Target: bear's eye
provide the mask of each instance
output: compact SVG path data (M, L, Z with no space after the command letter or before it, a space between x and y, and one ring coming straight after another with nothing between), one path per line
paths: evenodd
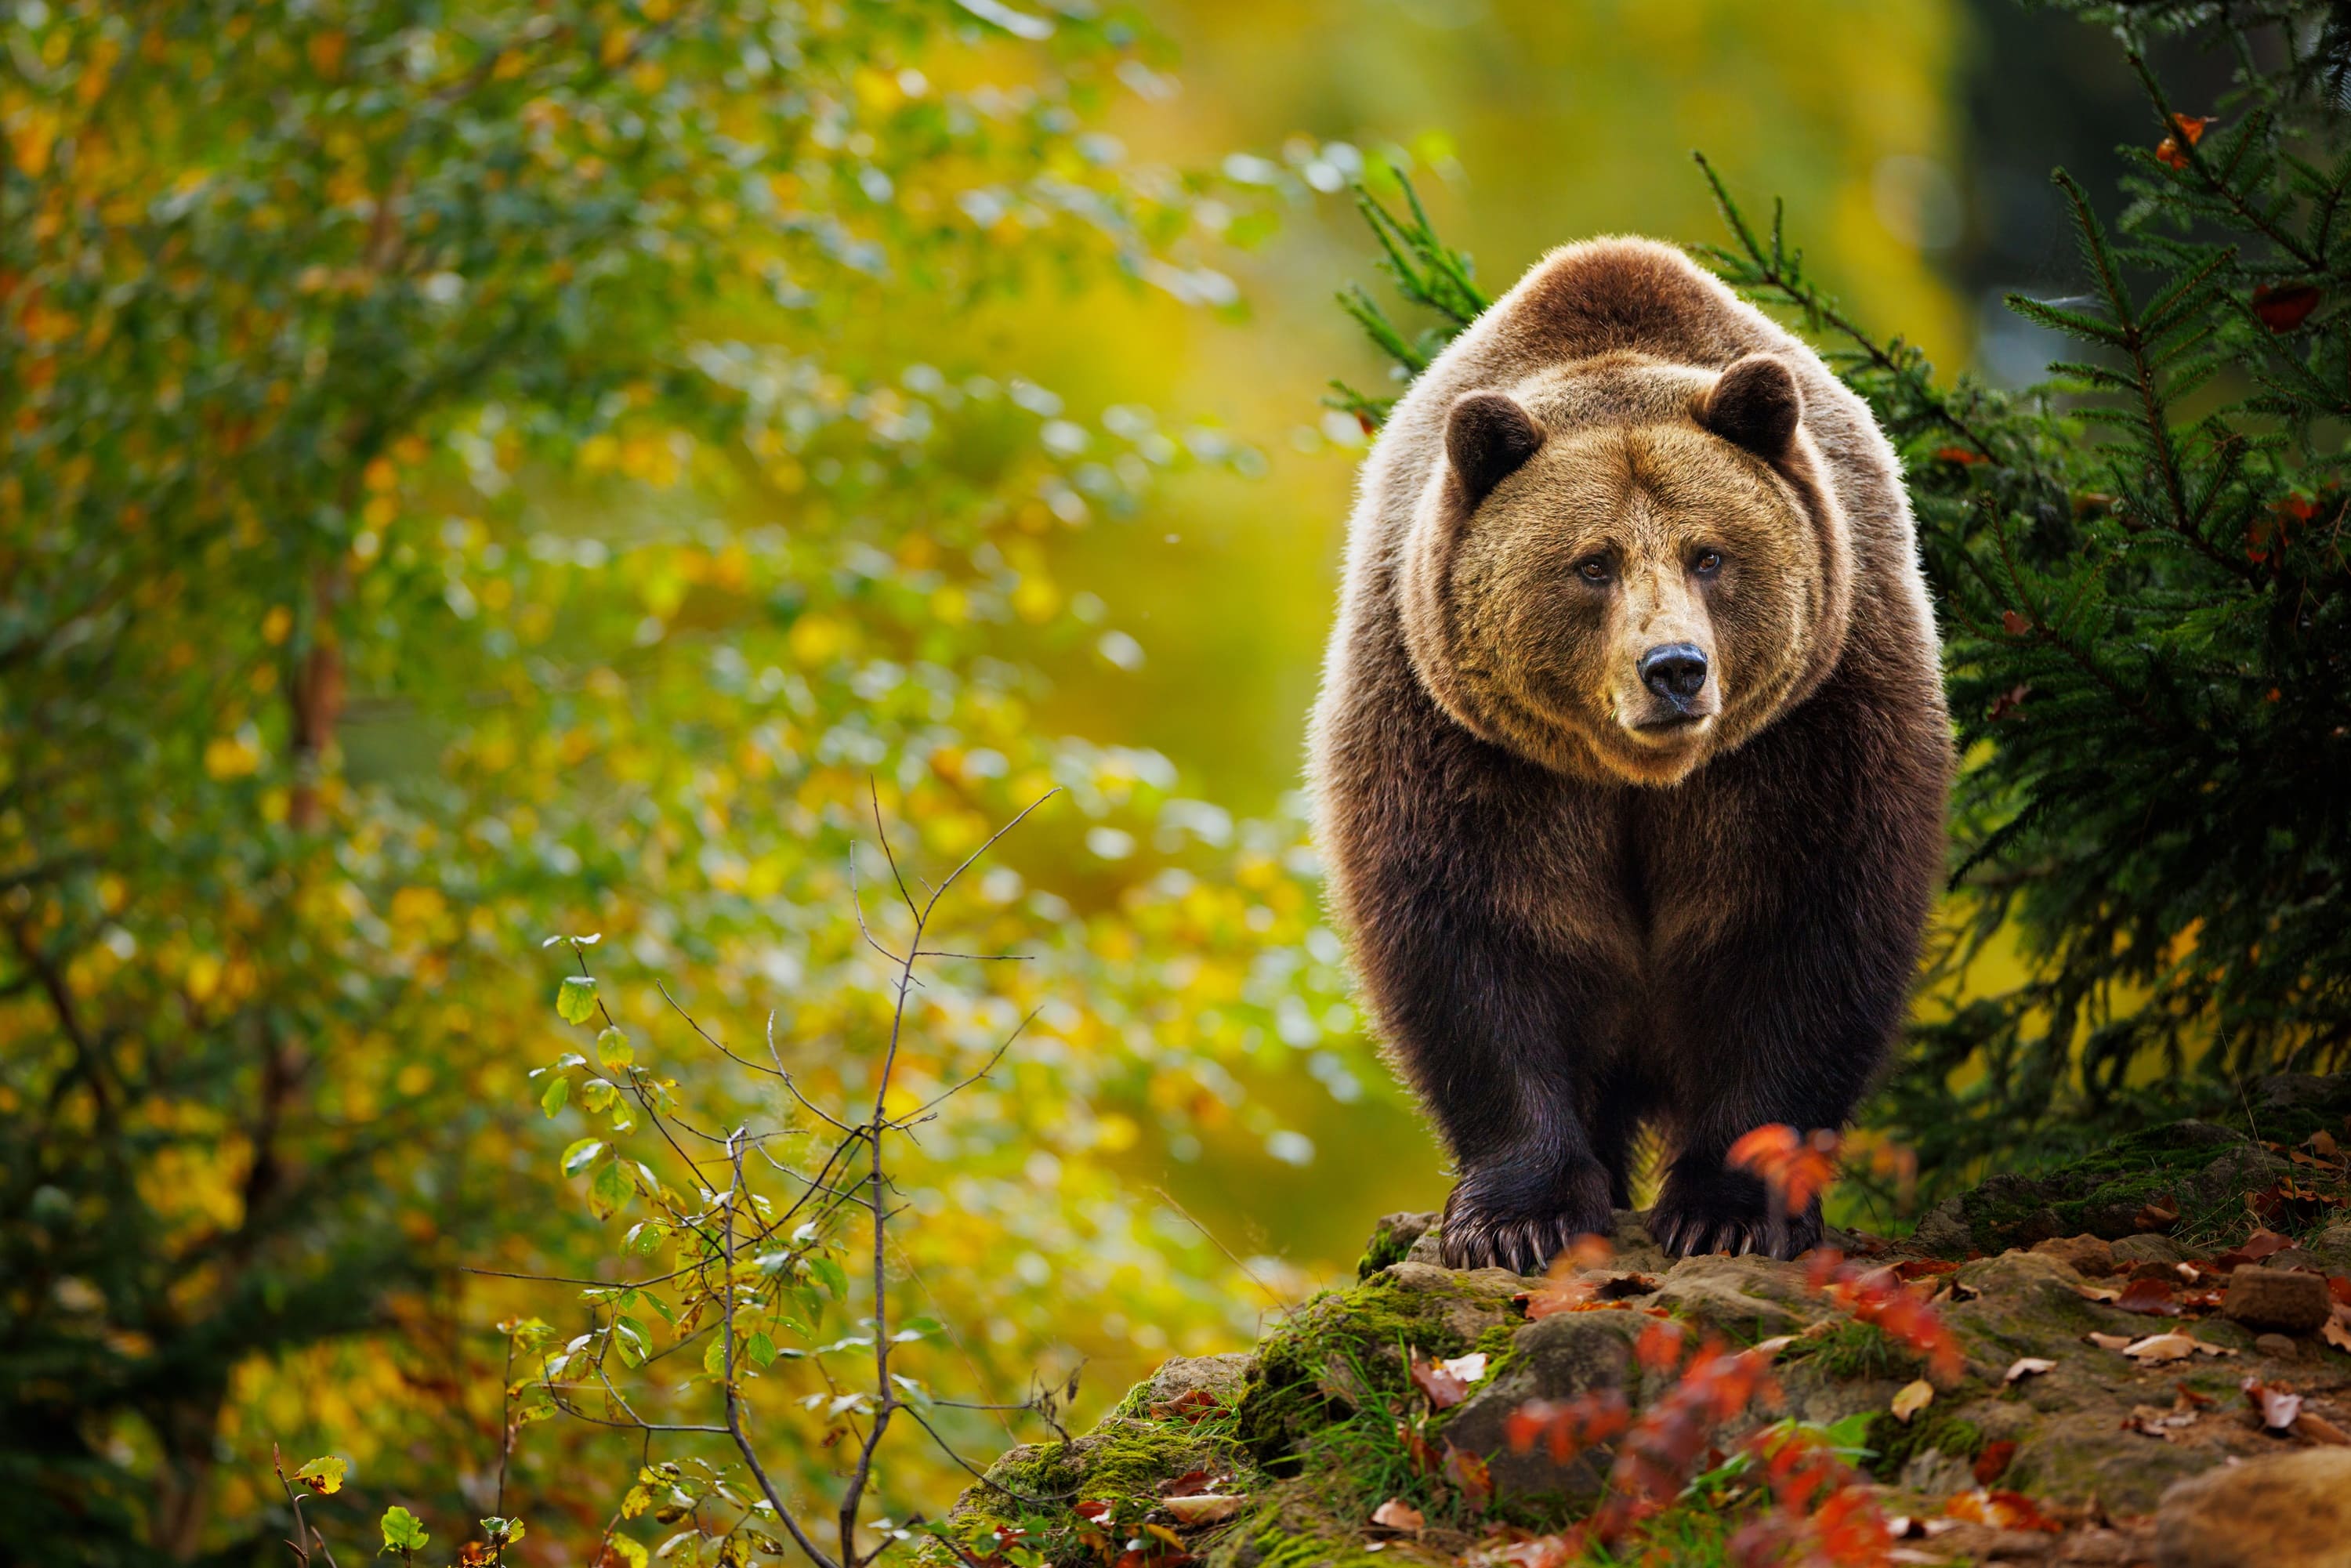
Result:
M1607 563L1604 558L1595 556L1583 560L1577 565L1576 571L1585 581L1596 583L1606 580L1609 574Z
M1718 551L1707 550L1698 555L1692 564L1692 571L1700 576L1713 576L1719 571L1723 559Z

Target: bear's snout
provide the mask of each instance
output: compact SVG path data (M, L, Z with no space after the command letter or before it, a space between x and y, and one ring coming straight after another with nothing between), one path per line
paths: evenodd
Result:
M1694 643L1680 642L1653 647L1641 656L1636 669L1643 685L1671 706L1677 715L1690 716L1692 704L1705 686L1709 664L1705 653Z

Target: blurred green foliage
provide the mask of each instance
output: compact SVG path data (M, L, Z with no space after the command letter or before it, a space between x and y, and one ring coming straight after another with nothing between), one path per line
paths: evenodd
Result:
M1768 115L1755 173L1836 207L1846 263L1889 313L1932 318L1941 300L1916 240L1865 217L1884 149L1934 152L1951 33L1941 11L1824 5L1765 38L1724 0L1661 33L1650 8L1384 9L1348 26L1309 6L1193 6L1150 19L1075 5L654 0L16 1L0 33L0 1516L57 1563L273 1559L288 1527L270 1449L351 1460L323 1516L375 1519L395 1497L453 1553L482 1516L531 1518L515 1561L596 1542L639 1445L577 1423L532 1423L507 1454L510 1349L600 1322L576 1291L469 1270L610 1277L611 1238L643 1217L602 1152L651 1136L644 1106L613 1086L639 1071L705 1128L783 1109L669 1009L663 988L731 1050L763 1032L818 1103L871 1091L891 1009L886 969L851 919L850 852L873 870L875 806L914 869L937 872L1049 789L1061 790L944 912L957 938L1028 962L947 968L919 994L898 1073L918 1103L977 1067L1032 1009L1019 1045L901 1168L903 1282L946 1327L906 1353L912 1376L984 1401L1019 1403L1036 1376L1114 1389L1160 1356L1245 1339L1266 1304L1350 1260L1370 1212L1441 1193L1437 1163L1357 1030L1286 787L1328 607L1353 427L1313 423L1336 343L1317 302L1358 245L1324 193L1395 166L1516 193L1486 237L1507 266L1592 227L1678 229L1695 214L1676 116ZM789 1485L832 1487L829 1426L781 1417L821 1376L783 1357L766 1394ZM561 1020L555 933L584 936L620 1040ZM935 1507L961 1472L925 1442L892 1448L878 1507ZM991 1412L941 1410L941 1431L977 1452L1014 1434ZM1582 156L1521 159L1497 143L1512 117ZM1884 59L1866 113L1819 88ZM683 1146L654 1180L691 1196Z

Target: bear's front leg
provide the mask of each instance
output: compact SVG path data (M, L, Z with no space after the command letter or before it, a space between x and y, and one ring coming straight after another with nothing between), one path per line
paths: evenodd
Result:
M1907 930L1874 928L1852 913L1864 905L1830 875L1818 877L1770 924L1740 934L1674 967L1687 977L1672 1005L1667 1113L1673 1153L1647 1228L1670 1255L1759 1252L1789 1260L1820 1244L1823 1227L1818 1197L1775 1226L1765 1185L1755 1175L1726 1166L1727 1151L1740 1136L1758 1126L1778 1123L1802 1132L1844 1128L1899 1027L1913 972L1915 944Z
M1543 951L1440 878L1397 879L1395 901L1358 925L1358 964L1395 1052L1446 1138L1462 1173L1443 1215L1441 1249L1448 1268L1503 1267L1523 1274L1540 1273L1580 1235L1609 1233L1612 1174L1596 1153L1585 1119L1621 1008L1597 964L1582 967Z

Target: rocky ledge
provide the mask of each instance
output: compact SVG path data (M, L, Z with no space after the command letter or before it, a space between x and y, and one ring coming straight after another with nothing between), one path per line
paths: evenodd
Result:
M1690 1363L1657 1353L1653 1325L1671 1324L1681 1343L1760 1351L1771 1387L1708 1424L1677 1497L1616 1542L1617 1560L1725 1563L1729 1555L1740 1528L1772 1506L1771 1486L1740 1439L1795 1423L1854 1465L1843 1490L1861 1493L1891 1534L1865 1562L2351 1565L2351 1104L2344 1080L2312 1080L2267 1142L2202 1124L2176 1124L2119 1143L2094 1162L2027 1181L2001 1177L1936 1210L1903 1240L1837 1234L1863 1298L1930 1307L1934 1346L1822 1280L1815 1265L1719 1256L1668 1260L1633 1212L1618 1213L1613 1253L1564 1261L1547 1281L1439 1266L1433 1215L1392 1215L1379 1222L1353 1285L1298 1307L1250 1353L1170 1361L1083 1437L1010 1450L964 1497L948 1526L967 1566L1306 1568L1397 1560L1561 1568L1583 1548L1574 1529L1623 1484L1617 1449L1673 1396ZM1600 1409L1620 1396L1624 1416L1554 1457L1542 1439L1522 1447L1543 1411Z

